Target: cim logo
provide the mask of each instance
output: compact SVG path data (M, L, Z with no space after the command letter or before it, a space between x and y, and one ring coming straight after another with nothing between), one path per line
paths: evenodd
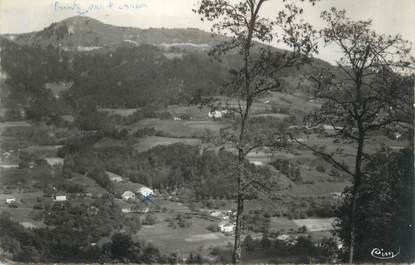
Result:
M392 259L394 258L400 254L400 248L396 253L392 251L385 251L384 249L374 248L371 252L371 256L378 259Z

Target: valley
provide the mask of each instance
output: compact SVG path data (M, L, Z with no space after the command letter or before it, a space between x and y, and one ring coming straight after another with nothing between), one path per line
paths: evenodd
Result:
M185 260L198 255L211 262L230 262L234 233L237 189L235 171L238 152L235 144L239 127L237 109L246 107L224 84L234 66L239 63L238 53L229 53L221 63L208 59L207 50L227 38L194 29L139 29L111 26L86 17L73 17L51 25L41 31L24 34L0 36L1 54L1 70L8 77L0 81L2 112L0 127L0 214L10 216L16 230L31 235L37 231L45 238L55 234L64 242L74 242L78 235L86 253L115 242L114 235L127 235L149 253L158 252L153 256L174 255ZM279 88L265 93L253 101L248 127L248 143L253 144L256 137L281 136L285 145L254 148L247 153L244 165L247 175L263 182L266 189L255 187L247 191L242 236L244 244L249 245L243 252L244 262L268 262L277 259L281 262L298 262L296 251L301 253L302 241L318 247L321 242L331 242L337 250L342 247L335 232L336 211L344 198L343 192L353 183L352 177L305 146L330 154L348 168L355 167L356 143L337 136L335 126L323 123L313 127L304 122L307 115L320 109L325 102L316 98L313 87L306 77L320 67L326 67L337 73L339 69L319 59L314 59L310 64L284 71ZM411 135L407 127L376 130L368 136L365 153L372 156L382 150L397 151L409 147ZM271 239L284 256L276 257L269 248Z

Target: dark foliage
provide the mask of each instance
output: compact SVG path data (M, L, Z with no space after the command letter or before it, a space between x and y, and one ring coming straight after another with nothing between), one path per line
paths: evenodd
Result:
M394 259L403 262L410 261L413 256L413 250L415 234L413 227L413 211L414 207L413 198L413 188L414 184L413 173L413 150L408 149L397 153L378 153L371 156L370 161L366 168L365 178L363 178L360 193L358 200L359 206L356 212L356 242L355 257L357 261L375 261L370 254L373 248L377 248L397 252L400 248L400 254ZM349 235L350 225L348 214L350 210L350 188L345 191L346 198L343 205L338 212L339 219L337 225L339 229L339 235L345 243L349 243L350 239Z

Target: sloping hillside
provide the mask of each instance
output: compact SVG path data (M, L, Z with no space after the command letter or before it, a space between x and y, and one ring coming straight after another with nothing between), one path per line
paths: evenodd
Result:
M238 66L240 58L236 51L223 58L221 64L208 57L207 52L210 48L226 39L224 36L215 35L196 29L143 29L112 26L87 17L77 16L52 24L41 31L15 35L4 35L1 39L1 68L8 78L6 82L9 96L5 105L23 106L33 117L52 112L61 115L66 113L56 112L56 105L64 106L66 110L71 108L78 109L86 104L88 107L135 108L151 105L165 106L171 104L187 104L194 103L194 97L226 95L227 91L223 87L229 69ZM281 74L282 92L306 99L311 95L310 84L303 77L312 73L321 67L335 68L323 61L315 59L311 65L286 70ZM72 86L58 95L53 94L48 87L61 82Z

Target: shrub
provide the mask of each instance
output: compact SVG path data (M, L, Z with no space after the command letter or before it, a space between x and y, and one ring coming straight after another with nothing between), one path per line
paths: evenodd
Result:
M162 120L171 120L175 117L169 112L167 111L163 111L165 112L162 112L159 114L159 118Z
M326 169L324 166L320 164L321 165L317 165L316 168L317 171L323 173L327 170Z
M256 246L256 242L254 240L251 236L251 235L248 234L245 238L243 242L243 246L249 251L255 250Z
M214 224L211 224L207 226L206 229L212 232L218 232L219 230L218 226Z
M307 231L307 230L306 226L302 225L304 226L299 227L297 231L299 233L306 233Z
M180 117L182 120L189 120L193 117L188 113L183 113L185 114L181 114Z
M151 214L147 214L142 222L142 225L154 225L156 223L157 219Z

